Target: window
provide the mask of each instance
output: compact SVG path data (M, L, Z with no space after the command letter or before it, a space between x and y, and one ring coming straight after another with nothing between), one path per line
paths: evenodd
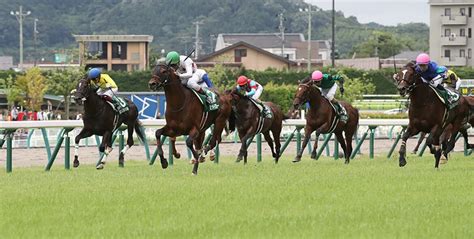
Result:
M444 15L447 16L451 16L451 9L449 8L445 8L445 12Z
M90 59L106 59L107 57L107 43L105 42L91 42L87 43L87 54Z
M465 37L465 36L466 32L465 34L465 30L466 29L462 28L460 30L460 36Z
M139 60L140 58L140 56L138 52L135 52L131 54L131 60Z
M465 49L460 49L459 55L461 58L465 58Z
M112 58L127 59L127 47L126 43L122 42L113 42L112 45Z
M132 65L132 70L135 71L140 69L140 65L138 64L132 64L131 67Z
M460 14L461 16L465 16L466 9L464 8L460 8Z
M472 55L472 50L470 49L468 49L468 58L471 59Z
M445 29L445 33L444 36L449 37L450 37L451 33L451 30L449 29Z
M472 32L471 28L468 28L468 38L471 38L472 34Z
M450 52L451 54L450 50L445 50L444 55L445 58L450 58L451 56Z
M468 9L468 17L471 17L472 15L472 9L470 6Z
M127 64L113 64L112 66L112 70L115 71L127 71Z
M234 52L234 57L235 57L234 61L237 62L241 62L241 58L247 56L247 49L235 49Z

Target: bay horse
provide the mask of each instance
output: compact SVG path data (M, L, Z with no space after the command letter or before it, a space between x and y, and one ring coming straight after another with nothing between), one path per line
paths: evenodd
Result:
M167 109L165 114L166 124L163 128L158 129L155 133L157 141L157 148L162 168L165 169L168 165L167 159L163 155L161 136L164 135L170 137L174 137L182 135L189 135L188 139L186 140L186 144L193 154L193 174L197 176L199 162L201 157L216 146L216 144L221 142L221 134L230 115L231 109L230 97L225 95L218 95L219 103L219 109L206 113L203 106L191 90L181 84L181 80L172 67L164 64L157 64L152 71L152 76L148 83L151 90L156 91L161 88L164 88L167 105ZM208 145L203 149L203 144L206 129L209 128L214 123L213 135Z
M398 91L401 96L405 96L409 94L410 101L409 112L409 123L407 128L402 137L402 144L399 151L399 166L402 167L406 165L406 142L408 138L421 132L431 133L427 140L427 144L435 157L435 168L439 168L439 164L443 150L445 158L447 156L448 148L454 144L453 140L449 140L455 135L454 133L459 131L467 119L469 112L469 103L461 96L459 104L450 111L447 111L446 107L437 96L430 86L422 81L420 74L415 71L416 63L410 62L400 71L393 76L396 82ZM448 144L448 140L451 142L449 147Z
M340 103L347 111L349 118L347 122L336 121L337 114L326 98L322 95L320 90L314 86L310 77L306 77L298 86L293 103L293 109L297 110L303 105L308 102L310 107L306 117L305 134L303 143L293 162L299 162L310 139L312 132L316 131L316 139L318 139L320 134L322 134L334 132L335 135L344 152L345 164L349 164L352 151L352 139L357 129L359 120L359 115L358 110L348 103L340 101ZM316 150L318 146L318 140L315 140L312 158L316 158Z
M141 124L138 118L138 110L134 103L127 99L125 99L128 105L129 110L119 115L115 112L109 104L97 94L89 79L85 78L79 81L73 96L76 103L80 105L84 105L84 113L82 118L84 126L80 132L75 138L75 155L73 164L74 168L79 166L78 153L79 143L81 139L89 137L92 135L102 136L102 141L99 147L99 151L105 155L104 160L99 163L96 167L98 169L103 169L103 165L105 164L105 160L112 149L112 138L113 132L119 128L123 123L127 125L128 138L127 139L127 144L123 150L119 153L119 165L124 166L124 158L127 150L134 145L133 134L134 129L141 141L144 141L145 137L140 128Z
M264 102L270 109L272 114L272 118L260 117L260 111L257 107L249 98L239 93L235 89L226 91L226 93L232 96L232 112L229 119L229 127L230 131L234 131L236 126L241 142L241 147L236 162L240 162L243 158L245 165L247 162L247 144L248 140L252 140L257 133L262 133L271 150L275 163L277 163L280 157L280 151L281 145L280 140L280 136L282 128L282 121L287 119L279 107L275 104L271 102ZM270 135L270 131L273 136L273 141ZM274 140L275 146L273 143Z

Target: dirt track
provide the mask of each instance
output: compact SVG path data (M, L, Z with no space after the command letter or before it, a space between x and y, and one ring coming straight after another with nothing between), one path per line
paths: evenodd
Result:
M13 168L19 167L44 166L47 164L47 154L45 148L15 148L13 151ZM96 164L99 155L97 147L90 146L79 148L79 158L82 164ZM126 156L126 160L146 160L145 147L136 145L129 149ZM379 155L386 156L394 140L382 139L377 139L374 147L375 151L375 155ZM222 156L237 156L240 144L226 143L220 144L220 152ZM292 160L296 153L296 143L292 142L285 151L281 160ZM118 157L118 146L112 152L107 160L110 164L116 164ZM64 165L64 148L61 148L55 162L56 168L59 165ZM176 147L182 155L180 160L187 159L187 152L183 143L179 142ZM249 161L256 160L256 145L252 144L249 149ZM0 167L5 167L6 151L5 146L0 150ZM262 145L263 155L266 156L271 155L271 151L265 141ZM369 142L367 139L362 146L362 155L368 155ZM416 143L417 138L408 140L408 152L412 151ZM463 146L461 139L456 146L455 151L463 151ZM168 146L164 144L165 157L168 157ZM71 162L74 157L74 147L71 147ZM334 141L330 141L329 145L331 149L331 155L334 145ZM302 160L310 159L307 153ZM152 154L156 147L151 147L150 154ZM396 148L395 155L397 152L400 144ZM469 140L474 141L472 136ZM51 152L55 149L51 147ZM327 152L323 152L324 157Z

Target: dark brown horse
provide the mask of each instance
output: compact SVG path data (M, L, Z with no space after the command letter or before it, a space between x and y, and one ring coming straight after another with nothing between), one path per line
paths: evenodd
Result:
M92 135L97 135L102 136L102 141L98 150L105 155L105 159L112 149L112 143L111 141L113 132L120 127L122 123L126 124L128 133L127 144L123 150L119 153L119 165L123 167L125 152L134 144L133 135L134 128L141 141L144 141L144 136L140 128L140 122L138 119L138 111L136 106L130 100L126 99L129 110L119 115L118 117L110 105L97 94L91 85L89 79L83 79L79 81L74 94L74 100L79 104L83 104L84 106L83 122L84 126L79 134L75 138L75 158L73 164L74 168L79 166L78 153L79 143L82 138L86 138ZM96 169L102 169L105 162L103 161L97 165Z
M427 139L427 143L435 157L435 168L438 168L442 152L440 142L447 153L448 144L448 140L454 136L454 133L459 131L464 124L469 113L469 105L465 99L461 97L459 104L450 111L447 111L444 105L429 85L423 82L420 75L415 70L415 64L410 62L399 72L394 77L400 95L404 96L408 94L410 98L409 115L409 124L405 132L402 137L402 144L399 151L399 166L402 167L406 165L406 142L408 138L421 132L430 133L430 137Z
M337 116L335 111L327 99L323 97L320 90L314 86L310 78L308 77L299 84L293 103L293 109L298 109L308 101L310 108L306 116L305 135L303 143L301 148L293 162L300 162L302 156L313 131L316 131L316 138L319 138L320 134L330 133L332 131L335 135L344 152L346 165L350 162L350 156L352 152L352 139L357 129L359 120L359 115L358 110L347 103L340 101L341 105L345 108L348 114L349 118L347 122L335 121ZM313 152L316 153L318 141L316 139ZM333 123L335 123L335 127L331 127ZM343 131L345 135L345 140L343 136Z
M271 102L265 102L264 104L270 108L272 114L272 118L261 117L260 112L256 105L247 97L240 94L236 91L233 90L225 92L232 97L232 108L233 110L229 119L229 128L232 132L237 127L238 132L241 143L241 147L236 162L240 162L243 158L245 165L247 162L247 142L253 139L258 133L262 133L269 146L271 149L272 155L275 160L275 164L279 161L281 144L280 141L280 135L282 128L282 121L286 118L278 106ZM272 132L273 140L270 135ZM274 148L273 141L276 143Z
M152 72L152 77L149 82L150 89L157 90L163 86L167 103L167 109L165 114L166 124L163 128L157 130L155 134L157 139L158 155L159 155L162 168L167 168L168 163L163 154L161 138L162 134L169 137L174 137L182 135L188 135L186 142L187 147L191 150L194 158L193 174L197 174L199 162L199 159L210 150L214 148L221 140L221 133L231 112L230 96L219 95L219 109L205 113L204 108L193 92L189 89L181 84L181 80L173 68L163 64L155 66ZM208 146L202 148L206 129L210 127L214 123L213 135Z

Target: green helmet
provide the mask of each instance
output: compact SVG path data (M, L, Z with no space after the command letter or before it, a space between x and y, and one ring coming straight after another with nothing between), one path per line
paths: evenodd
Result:
M180 56L176 51L172 51L168 53L166 57L166 64L178 64L180 61Z

